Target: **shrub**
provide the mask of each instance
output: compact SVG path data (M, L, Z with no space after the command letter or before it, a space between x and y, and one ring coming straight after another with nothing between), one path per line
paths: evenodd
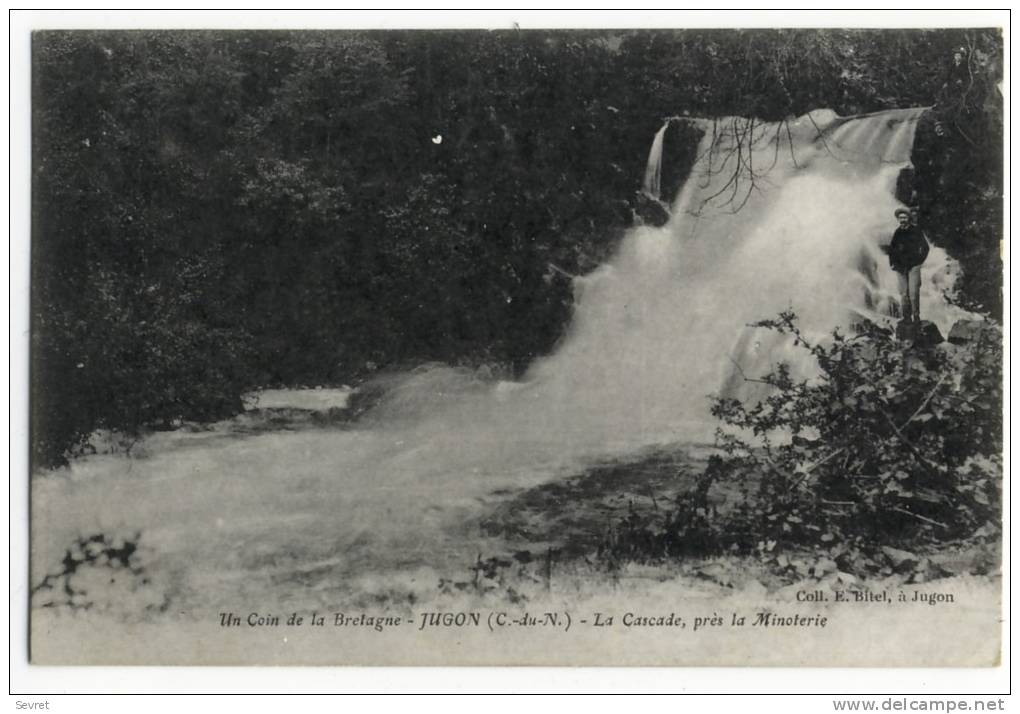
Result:
M186 299L176 285L139 294L111 295L93 287L100 282L95 277L91 288L84 290L76 309L79 320L67 305L52 304L45 306L50 314L39 320L33 337L32 458L34 468L58 466L87 448L94 431L107 429L133 438L151 428L166 428L183 420L210 422L242 411L241 394L255 384L251 337L239 328L214 324L196 314L192 306L175 304Z
M842 571L870 570L883 560L874 557L883 546L915 547L968 538L988 539L998 536L1001 507L1002 399L1002 336L997 324L986 323L975 341L959 346L946 344L932 349L913 349L896 340L888 329L868 322L857 327L851 336L835 330L825 344L812 343L799 328L794 313L788 312L756 324L783 334L811 356L819 371L810 379L797 379L788 364L778 363L769 374L754 380L768 386L768 395L753 404L716 397L712 411L723 423L717 430L717 451L693 491L682 495L660 528L624 523L624 537L617 536L616 556L707 554L715 552L761 553L773 561L780 552L809 548L828 555ZM709 497L710 492L725 494L724 502Z

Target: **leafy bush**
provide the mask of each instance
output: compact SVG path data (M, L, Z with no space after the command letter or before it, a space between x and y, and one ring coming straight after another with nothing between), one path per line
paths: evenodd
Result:
M835 330L825 344L812 343L799 328L794 313L788 312L757 324L786 336L811 356L819 371L810 379L796 379L789 365L781 363L757 381L767 386L769 394L753 404L717 397L712 413L724 423L716 430L719 453L712 457L693 492L683 494L661 526L625 522L610 549L617 558L734 552L761 555L783 567L783 553L806 549L826 554L841 571L854 572L876 568L878 551L887 546L915 547L970 538L987 540L998 536L1001 509L1002 431L1002 336L996 323L985 323L976 340L961 346L948 344L925 350L908 348L883 327L865 322L850 336Z
M182 273L134 291L127 280L96 269L80 292L77 320L55 310L38 321L33 340L34 363L32 457L38 466L59 465L86 447L93 432L103 428L134 437L147 428L165 428L181 420L214 421L242 411L240 395L254 383L251 366L252 340L242 329L222 325L202 314L202 300Z

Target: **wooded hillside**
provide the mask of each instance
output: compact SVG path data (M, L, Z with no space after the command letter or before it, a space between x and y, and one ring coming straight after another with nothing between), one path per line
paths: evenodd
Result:
M239 410L241 393L258 386L341 383L382 367L431 360L498 363L515 372L552 348L571 315L570 274L586 273L605 259L630 223L651 137L665 117L743 115L775 120L825 106L845 114L936 103L941 94L953 48L967 49L968 92L939 104L940 133L925 130L919 201L941 228L928 233L964 260L965 298L993 315L1001 314L1000 260L1002 177L1001 35L996 31L795 31L442 32L43 32L33 38L32 427L35 466L59 464L98 427L126 431L190 420L213 420ZM690 146L673 146L665 187L675 190L690 159Z

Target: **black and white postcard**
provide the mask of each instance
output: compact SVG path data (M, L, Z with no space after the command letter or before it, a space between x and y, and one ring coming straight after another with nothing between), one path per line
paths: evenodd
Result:
M29 345L30 662L45 665L589 665L996 666L1002 645L1003 432L1004 42L1001 27L540 29L42 29L31 34L31 235L31 252Z

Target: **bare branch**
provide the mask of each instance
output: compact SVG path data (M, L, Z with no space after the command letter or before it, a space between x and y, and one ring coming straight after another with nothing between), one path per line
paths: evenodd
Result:
M943 471L940 467L927 460L918 447L911 442L896 425L884 410L881 413L889 425L894 431L901 442L909 448L922 463L937 472Z
M738 362L731 357L733 356L728 356L728 358L738 371L745 382L759 383L762 384L771 385L771 383L765 380L752 378L748 377Z
M783 125L785 126L787 135L791 159L795 167L799 169L800 167L796 159L793 142L792 133L789 126L788 122L784 120Z
M912 415L906 421L901 428L905 428L909 424L918 416L927 405L941 385L950 376L946 374L941 377L933 388Z
M944 529L948 529L948 526L940 522L924 516L920 515L899 507L893 507L891 510L907 515L926 523L940 527Z
M818 125L815 121L810 111L807 116L816 130L818 135L818 139L820 139L827 153L834 158L838 158L831 150L825 138L823 130Z

